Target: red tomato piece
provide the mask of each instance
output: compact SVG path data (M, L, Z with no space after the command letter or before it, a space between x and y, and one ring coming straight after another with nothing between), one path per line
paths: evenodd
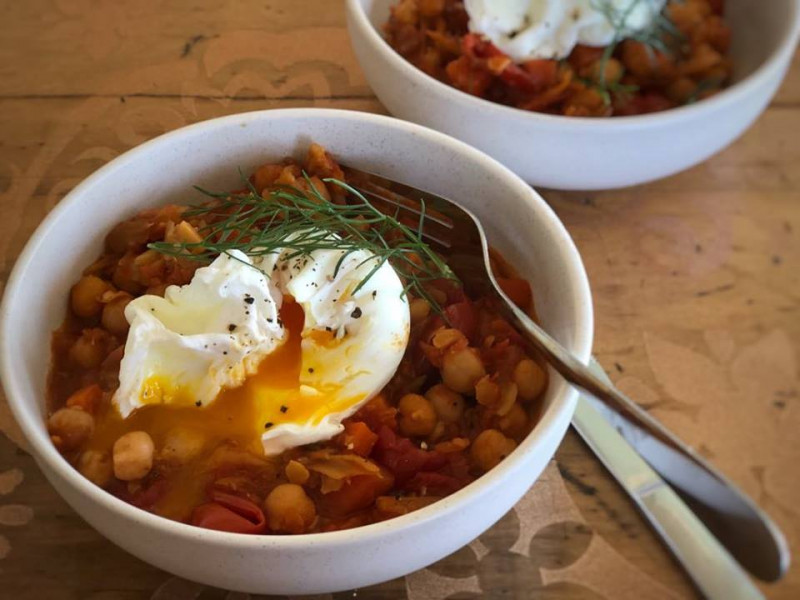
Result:
M531 65L530 69L521 67L513 63L507 55L490 41L482 39L478 34L467 34L462 40L462 50L465 56L469 58L469 62L483 66L491 73L497 74L508 86L528 92L536 91L554 82L557 69L557 61L530 61L537 64ZM497 63L497 59L508 59L501 69L491 69L490 61ZM552 63L545 67L539 66L540 63Z
M79 408L90 414L94 413L102 398L103 394L102 390L98 384L91 384L80 389L73 393L66 401L66 407Z
M420 471L435 471L446 464L446 460L440 453L424 451L417 447L407 438L397 435L387 427L382 427L378 433L378 439L373 452L373 458L392 472L398 485L402 485Z
M572 67L578 70L591 65L601 59L606 49L602 47L594 47L582 45L577 45L572 51L568 58L568 61Z
M474 479L470 474L470 462L464 452L454 452L446 454L447 464L440 472L453 477L461 481L461 487L465 486Z
M345 429L340 438L340 442L342 447L364 457L368 456L377 441L378 437L364 422L358 421L352 421L345 424Z
M455 477L435 472L417 472L403 487L403 489L420 493L424 495L445 496L454 492L462 488L467 482L459 480Z
M467 57L462 56L447 64L445 71L453 86L471 95L482 96L491 83L492 75L481 66L471 63Z
M465 300L447 306L444 310L445 316L451 327L460 331L470 340L474 339L477 329L478 321L476 312L472 301Z
M500 380L506 380L511 378L514 369L518 362L524 357L524 353L520 345L513 342L513 340L505 339L482 351L481 357L491 372L497 373Z
M349 478L340 489L322 495L318 503L321 511L334 516L344 516L372 505L377 497L388 492L394 486L394 479L389 472L382 470L379 475L360 475Z
M633 96L626 104L617 110L617 114L622 115L633 115L644 114L663 111L673 107L674 105L670 100L663 95L655 92L647 92L642 94Z
M109 486L108 491L122 500L132 505L145 510L150 510L168 490L168 482L162 477L157 477L150 480L146 480L143 487L132 493L129 491L127 483L116 480Z
M464 54L476 59L484 59L507 56L502 51L489 41L482 38L479 34L473 33L467 33L462 40L462 50Z
M540 91L555 84L557 77L557 62L549 60L543 60L539 61L528 61L523 68L512 63L508 64L499 76L505 83L511 87L516 88L524 92L531 93Z
M353 417L353 421L363 421L373 432L378 431L385 426L393 430L397 428L397 423L396 419L397 409L389 405L385 395L379 393L365 405L359 409Z
M255 534L264 532L267 528L266 520L262 510L254 503L243 498L215 490L210 493L211 502L196 507L192 513L190 522L194 525L205 528L236 533Z
M445 279L439 279L430 283L431 287L445 293L447 298L445 304L450 304L462 301L467 299L463 286L459 283Z
M523 63L522 67L530 77L533 83L540 89L552 86L557 82L558 77L558 62L554 60L539 59L541 60L530 60Z

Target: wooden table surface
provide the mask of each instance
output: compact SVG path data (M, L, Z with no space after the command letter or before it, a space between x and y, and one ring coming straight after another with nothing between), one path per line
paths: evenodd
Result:
M731 147L699 167L657 183L621 191L597 193L542 192L571 232L583 255L593 288L597 323L595 352L612 379L717 465L767 509L785 531L796 556L800 551L800 373L800 56L779 93L755 126ZM348 44L342 3L329 0L202 0L1 0L0 13L0 268L4 282L25 242L45 214L84 177L120 153L163 132L207 118L256 109L311 106L385 112L370 91ZM659 599L696 597L683 574L623 494L575 434L570 431L549 468L521 503L487 534L431 568L357 593L358 597L427 600L481 598ZM96 533L62 501L40 474L4 402L0 406L0 493L0 597L19 599L245 599L249 596L206 588L174 577L129 556ZM761 587L769 599L800 599L800 568L794 567L780 584ZM315 597L322 600L354 597L349 592Z

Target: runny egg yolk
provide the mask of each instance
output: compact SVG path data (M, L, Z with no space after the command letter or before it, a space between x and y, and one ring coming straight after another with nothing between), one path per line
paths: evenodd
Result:
M180 389L174 389L164 377L150 377L143 388L141 399L145 405L135 411L126 419L122 418L115 406L110 406L104 414L98 415L96 431L87 448L103 451L110 449L118 437L130 431L145 431L152 437L158 452L175 430L190 431L201 438L206 449L210 449L224 440L229 440L257 455L263 455L261 434L280 424L295 423L313 426L328 414L341 411L352 405L357 399L336 394L342 388L315 390L305 389L301 384L301 334L304 322L303 308L287 296L279 312L288 333L286 342L262 360L256 374L250 377L238 388L223 390L216 399L207 406L196 406L194 399ZM330 333L313 331L315 343L338 344ZM306 369L314 369L306 364Z

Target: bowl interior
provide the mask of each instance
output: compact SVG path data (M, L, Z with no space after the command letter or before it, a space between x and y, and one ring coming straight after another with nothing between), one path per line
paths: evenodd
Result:
M145 144L115 160L78 186L46 219L25 248L7 286L2 313L3 378L9 400L21 425L40 457L63 463L48 440L43 418L51 333L63 320L69 290L82 271L99 254L105 234L117 222L145 208L172 202L189 203L202 198L191 186L223 191L240 186L239 168L246 174L259 164L291 154L302 156L312 139L324 145L341 161L462 201L482 217L490 240L532 281L538 310L546 328L568 348L586 360L591 346L592 322L588 288L580 259L568 235L549 208L534 191L500 165L471 148L435 132L385 117L340 111L297 109L236 115L188 127ZM564 384L556 379L545 400L549 411L556 399L564 399Z
M797 17L798 4L797 0L771 0L767 2L760 0L727 0L726 11L725 19L732 29L731 54L734 82L738 82L752 74L778 50L790 34Z
M732 30L731 58L734 64L733 75L734 83L743 80L754 72L772 56L790 34L793 24L796 20L797 0L770 0L766 3L762 0L727 0L725 18ZM380 32L389 15L389 8L399 0L358 0L373 26Z

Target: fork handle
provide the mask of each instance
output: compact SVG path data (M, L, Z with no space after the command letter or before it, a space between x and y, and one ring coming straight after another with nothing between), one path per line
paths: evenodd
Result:
M527 315L513 304L497 286L498 293L508 307L518 329L536 350L540 352L551 366L570 383L594 396L608 409L618 416L617 429L623 436L657 472L683 495L694 511L738 561L755 576L766 581L774 581L780 578L788 567L789 559L788 547L782 533L766 514L747 496L692 449L608 381L599 377L547 333Z

